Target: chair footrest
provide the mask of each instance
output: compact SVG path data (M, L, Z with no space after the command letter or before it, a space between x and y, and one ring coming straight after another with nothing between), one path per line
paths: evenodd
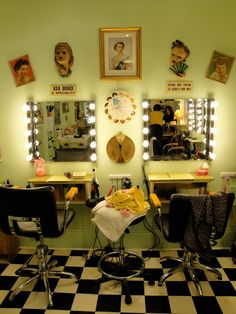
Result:
M103 275L104 275L111 279L119 280L123 280L128 279L139 276L143 271L144 267L144 260L139 256L134 253L128 252L127 252L123 254L116 251L103 255L99 261L99 262L98 266Z

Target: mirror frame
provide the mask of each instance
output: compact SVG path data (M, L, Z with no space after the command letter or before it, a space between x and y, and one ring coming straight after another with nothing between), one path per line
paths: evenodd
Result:
M215 109L217 105L216 101L212 98L199 98L195 99L189 98L176 98L172 100L180 99L185 101L187 106L187 114L186 112L188 130L198 133L204 134L204 141L205 147L203 160L212 160L216 158L215 154L213 150L215 145L214 136L216 130L214 126L214 123L216 119L215 113ZM148 138L149 130L149 118L150 104L155 100L160 100L164 101L165 99L158 98L154 99L144 99L142 103L143 113L143 161L155 160L156 159L151 159L149 137ZM197 124L197 120L198 122L200 118L202 125L201 129ZM190 159L167 159L171 161L174 160L194 160L189 158ZM157 160L167 160L163 158Z
M40 157L40 147L41 143L37 136L39 132L37 125L38 119L38 104L44 103L47 104L60 102L59 103L70 102L68 101L45 101L43 102L28 102L24 105L24 109L26 113L27 132L28 140L27 146L29 153L26 159L32 162L36 159ZM96 125L95 110L96 106L94 101L86 101L88 104L88 110L90 115L89 120L89 130L90 140L89 144L90 152L90 160L81 160L81 162L95 162L97 158L96 151ZM74 102L86 102L83 100L71 100ZM51 160L44 160L47 161L60 162L61 161ZM76 162L76 160L73 161Z

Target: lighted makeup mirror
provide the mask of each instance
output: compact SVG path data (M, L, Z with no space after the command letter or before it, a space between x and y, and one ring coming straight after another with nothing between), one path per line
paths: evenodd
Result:
M202 99L149 99L143 100L142 107L143 105L143 158L145 161L152 160L183 160L214 159L215 157L213 150L215 144L214 137L215 130L214 126L214 122L216 118L215 113L216 102L212 99Z
M58 162L71 161L96 161L96 140L95 117L95 103L92 101L57 101L53 102L28 102L25 107L27 114L28 132L27 130L29 154L28 159L32 160L40 156L42 158L46 161L54 161Z

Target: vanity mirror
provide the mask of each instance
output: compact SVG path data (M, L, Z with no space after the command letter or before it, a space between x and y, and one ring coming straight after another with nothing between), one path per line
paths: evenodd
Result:
M143 146L144 150L143 157L144 160L181 160L214 159L215 157L213 150L215 144L214 137L215 129L214 127L216 102L212 99L147 99L142 102L143 110Z
M42 158L47 161L96 161L96 141L95 118L95 103L92 101L57 101L53 102L28 102L25 107L26 107L28 127L27 135L28 135L29 154L28 159L32 160L40 156Z

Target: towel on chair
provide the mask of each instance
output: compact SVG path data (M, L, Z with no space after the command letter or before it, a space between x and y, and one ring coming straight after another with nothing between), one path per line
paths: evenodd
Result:
M113 207L118 210L126 209L130 211L130 212L134 214L138 214L145 213L149 207L148 203L144 201L144 194L138 187L134 186L129 189L116 191L115 193L107 197L106 198L107 204L109 204Z
M106 200L99 202L92 210L93 215L94 213L94 218L91 219L98 227L101 232L109 239L112 241L117 241L124 232L127 227L136 219L146 215L146 213L149 208L149 204L146 202L144 202L144 195L142 200L139 193L137 196L135 190L134 193L136 197L134 201L130 193L126 193L122 192L121 194L117 195L118 191L113 194L114 198L112 197L107 197L109 204ZM122 210L127 209L129 210L128 215L122 214ZM110 205L114 203L116 204L116 208ZM131 204L129 205L128 198ZM126 207L123 207L125 203ZM124 194L126 197L123 198Z

